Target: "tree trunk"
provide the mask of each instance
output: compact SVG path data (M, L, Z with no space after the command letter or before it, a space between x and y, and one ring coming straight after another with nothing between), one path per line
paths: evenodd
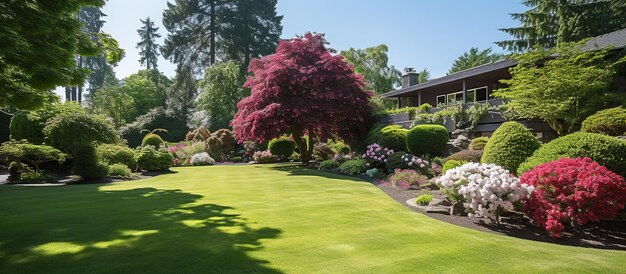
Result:
M310 158L313 153L314 140L314 136L312 130L308 130L308 145L307 156Z
M216 53L215 46L215 34L216 28L215 23L216 25L215 16L215 0L212 0L210 6L210 12L211 16L210 21L210 59L211 65L215 65L215 57Z
M300 156L301 160L304 164L308 164L310 160L309 154L307 148L307 146L303 139L301 135L292 134L293 139L300 151Z

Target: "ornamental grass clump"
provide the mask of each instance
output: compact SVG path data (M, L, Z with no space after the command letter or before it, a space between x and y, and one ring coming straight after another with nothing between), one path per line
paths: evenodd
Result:
M387 158L394 153L393 150L383 147L375 143L368 146L366 152L362 156L367 162L366 166L372 168L376 168L382 166L387 162Z
M533 187L522 183L507 170L502 167L492 164L467 163L459 167L448 170L444 175L437 179L436 183L441 186L452 201L457 202L465 201L469 205L465 207L470 217L487 218L492 221L499 222L499 216L504 213L514 209L514 204L526 198L534 189Z
M415 170L409 169L402 170L400 169L396 169L393 174L389 175L385 182L386 183L392 186L400 188L405 190L413 188L418 188L423 184L428 181L428 177L421 174Z
M524 183L535 187L535 191L529 196L525 205L525 211L532 218L534 223L545 228L552 237L559 237L566 225L575 226L597 221L614 219L625 206L626 202L626 184L625 179L589 158L564 158L559 160L540 165L521 176L520 180Z

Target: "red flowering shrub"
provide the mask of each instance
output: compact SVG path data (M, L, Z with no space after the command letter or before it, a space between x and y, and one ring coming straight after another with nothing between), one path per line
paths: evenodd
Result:
M566 225L580 225L590 222L596 222L602 219L614 219L626 203L626 183L622 177L610 171L606 168L588 158L580 158L574 159L564 158L559 160L540 165L521 176L521 182L536 187L526 202L525 209L527 213L537 225L542 225L554 237L558 237Z

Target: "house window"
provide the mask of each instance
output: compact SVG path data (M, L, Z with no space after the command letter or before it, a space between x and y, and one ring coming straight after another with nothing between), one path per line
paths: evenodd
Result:
M467 103L474 103L476 101L475 98L475 94L476 94L475 90L468 90L467 95Z
M447 95L447 103L448 105L461 104L463 103L463 92L458 92L454 93L451 93Z
M475 101L479 102L488 100L488 92L487 87L483 87L481 88L475 89Z
M436 101L437 105L445 105L446 103L446 95L440 95L436 97Z

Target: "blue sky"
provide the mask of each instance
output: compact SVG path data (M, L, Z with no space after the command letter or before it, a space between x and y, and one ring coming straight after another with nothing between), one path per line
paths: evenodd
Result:
M414 67L420 70L425 67L436 77L444 75L457 57L472 47L486 48L491 47L498 52L503 51L492 43L510 37L497 29L519 25L509 17L509 13L526 10L521 1L507 0L427 0L278 0L278 13L283 16L283 38L290 38L308 31L325 33L331 47L338 50L369 47L384 43L388 45L390 64L399 69ZM124 78L140 69L138 50L135 47L139 37L136 31L141 25L139 19L149 17L156 21L163 39L167 34L161 23L163 10L168 6L165 0L109 0L103 10L107 16L103 30L117 39L126 51L126 56L115 69L118 78ZM169 76L173 76L175 66L162 58L159 62L159 69Z

